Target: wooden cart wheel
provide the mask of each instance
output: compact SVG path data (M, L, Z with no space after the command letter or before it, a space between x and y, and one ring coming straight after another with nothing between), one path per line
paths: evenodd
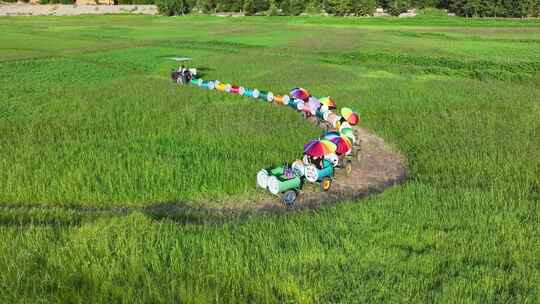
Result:
M320 184L321 190L326 192L327 191L330 189L332 182L332 181L329 177L325 177L321 180Z

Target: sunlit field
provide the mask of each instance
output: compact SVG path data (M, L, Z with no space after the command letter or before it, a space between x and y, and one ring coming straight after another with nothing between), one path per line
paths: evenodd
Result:
M259 17L231 18L205 17L85 16L81 17L0 17L0 302L328 302L539 302L540 287L540 21L425 17L406 19L389 18ZM173 84L168 77L175 56L190 57L206 78L282 93L301 85L317 96L332 95L340 106L352 106L360 112L363 126L385 139L408 159L408 182L366 199L311 211L224 218L208 223L186 223L186 217L168 216L165 208L158 216L147 208L171 204L224 207L228 204L248 206L267 194L254 188L258 169L300 157L304 143L321 131L286 108L238 96Z

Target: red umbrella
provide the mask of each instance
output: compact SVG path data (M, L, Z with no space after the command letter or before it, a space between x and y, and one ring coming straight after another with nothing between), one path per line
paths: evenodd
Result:
M348 122L352 125L353 125L353 126L358 124L360 120L360 119L357 113L352 113L347 119Z
M308 101L310 95L308 91L306 89L300 88L296 88L292 89L289 95L290 97L294 99L298 99L306 101Z
M331 141L335 143L337 147L336 150L336 154L340 155L348 153L351 149L352 148L352 144L349 139L343 136L338 136L340 137L335 137L330 139Z

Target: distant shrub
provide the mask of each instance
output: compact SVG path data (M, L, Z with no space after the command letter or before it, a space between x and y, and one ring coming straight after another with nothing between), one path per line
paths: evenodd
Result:
M421 9L416 13L420 16L426 16L441 17L446 16L448 15L447 11L443 10L444 9L428 8L425 8Z
M244 3L243 8L244 14L248 16L253 15L257 12L255 5L254 0L245 0Z
M155 0L116 0L115 3L115 4L126 5L139 4L143 5L148 4L155 4Z
M186 14L190 12L191 8L188 2L184 0L157 0L156 3L159 13L167 16L182 15Z
M303 1L299 0L285 0L281 2L280 7L284 15L296 16L301 14L301 13L305 11L306 5L307 4Z
M391 15L396 16L400 15L401 13L405 13L411 6L411 2L408 0L394 0L390 2L388 8L387 6L387 10Z
M272 1L270 5L270 7L268 11L268 16L278 16L280 14L279 9L276 4L275 1Z
M321 7L315 2L309 2L305 9L305 12L310 15L316 15L321 13Z
M75 0L39 0L39 3L42 4L75 4Z
M429 8L434 8L441 7L442 3L442 1L438 0L412 0L412 6L413 6L420 9Z

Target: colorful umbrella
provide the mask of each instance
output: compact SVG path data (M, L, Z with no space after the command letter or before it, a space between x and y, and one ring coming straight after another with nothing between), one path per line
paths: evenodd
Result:
M322 157L326 154L328 154L333 153L331 149L328 145L323 142L319 140L311 140L311 141L304 145L304 154L314 157Z
M359 121L359 117L358 114L351 109L346 107L345 107L341 109L341 113L344 118L352 125L356 125Z
M356 141L353 129L349 128L343 128L340 133L348 138L353 142L355 142Z
M337 146L335 143L329 140L325 139L321 139L320 141L323 146L324 146L326 151L325 155L327 154L334 153L336 152Z
M347 107L342 107L344 108L341 108L340 112L342 116L346 118L353 113L353 110Z
M332 140L334 138L342 136L337 132L335 131L330 131L332 132L328 132L323 135L324 140L325 139Z
M291 98L298 99L306 101L309 99L310 95L308 91L302 88L295 88L291 90L290 94L289 94Z
M322 103L322 104L327 106L330 109L335 109L336 107L336 105L334 101L331 97L323 97L318 100Z
M348 138L344 136L340 136L332 139L332 142L334 142L336 146L336 154L340 155L348 153L351 149L352 148L352 144Z
M346 119L352 126L353 124L353 126L358 124L360 120L359 115L357 113L353 113L348 117Z

